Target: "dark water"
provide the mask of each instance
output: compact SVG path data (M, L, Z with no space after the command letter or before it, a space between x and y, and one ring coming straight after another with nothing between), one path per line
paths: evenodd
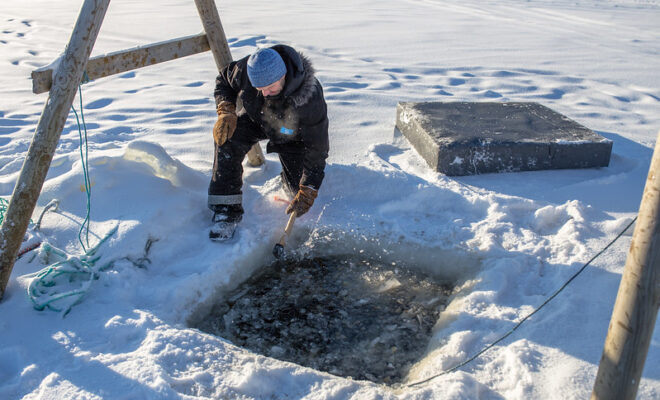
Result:
M254 352L342 376L390 384L402 382L411 366L424 354L434 325L445 306L452 287L446 282L439 282L402 266L384 265L378 262L348 256L342 257L305 259L301 261L278 262L263 269L214 306L212 312L195 328L220 336Z

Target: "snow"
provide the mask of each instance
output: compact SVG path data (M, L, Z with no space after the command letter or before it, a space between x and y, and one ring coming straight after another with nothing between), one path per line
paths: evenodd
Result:
M437 324L426 356L412 369L409 382L422 380L460 363L506 333L546 299L636 216L660 122L660 3L656 0L350 1L330 2L218 2L220 14L234 59L250 54L256 47L285 42L304 52L314 63L329 105L331 155L319 197L309 214L297 220L288 247L309 255L353 252L416 264L427 272L458 281L462 288ZM394 388L338 377L249 352L226 341L187 327L187 321L202 316L216 297L233 289L272 258L271 249L286 225L285 205L272 199L279 191L277 155L268 155L264 168L245 167L244 206L247 212L234 241L219 245L206 239L211 216L205 205L212 164L213 87L216 69L210 52L97 80L81 87L89 138L89 165L92 187L90 244L94 245L117 225L119 230L99 249L100 263L115 262L91 284L88 294L63 318L60 313L34 310L26 292L34 273L49 265L44 249L31 251L16 262L0 310L0 397L9 399L98 398L138 398L473 399L584 398L590 395L631 236L631 229L555 299L502 342L466 366L418 386ZM396 104L400 101L537 101L592 129L613 142L612 159L608 168L495 174L452 178L432 172L404 139L393 135ZM31 94L30 72L56 60L66 47L81 1L3 0L0 37L0 196L9 199L48 95ZM78 129L71 112L32 219L53 199L59 200L59 210L46 212L39 231L28 230L29 241L41 240L74 256L84 254L77 236L86 211ZM202 26L192 1L170 0L157 3L116 0L111 3L92 56L199 33ZM656 326L638 393L640 399L660 398L660 333ZM150 262L134 263L147 255Z

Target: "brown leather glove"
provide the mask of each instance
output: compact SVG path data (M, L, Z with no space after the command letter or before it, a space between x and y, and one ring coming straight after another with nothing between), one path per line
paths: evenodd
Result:
M295 211L297 216L300 216L308 212L312 206L318 194L318 190L312 188L307 186L300 185L299 190L295 196L291 203L286 210L286 213L289 214Z
M215 142L218 146L222 146L225 142L231 138L236 128L237 122L237 116L235 110L236 109L235 104L228 101L223 101L218 104L217 109L218 119L215 124L213 130L213 137Z

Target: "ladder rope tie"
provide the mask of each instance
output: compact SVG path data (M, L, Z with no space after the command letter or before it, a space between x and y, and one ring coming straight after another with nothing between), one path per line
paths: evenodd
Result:
M85 84L91 82L91 78L90 80L87 70L84 70L83 72L82 81L81 79L81 84Z

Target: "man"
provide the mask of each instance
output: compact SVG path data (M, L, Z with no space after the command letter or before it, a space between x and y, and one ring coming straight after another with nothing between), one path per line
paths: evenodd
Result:
M237 225L242 220L242 161L252 146L260 140L268 138L267 153L278 152L282 168L281 176L284 190L294 198L286 210L287 215L295 211L297 216L305 214L312 206L324 177L325 162L329 151L327 109L321 85L315 77L311 62L303 55L287 45L277 45L270 48L263 48L251 55L226 66L217 77L214 95L218 117L213 129L215 155L212 178L208 190L208 206L214 213L212 220L213 225L209 233L210 239L219 241L231 238Z

